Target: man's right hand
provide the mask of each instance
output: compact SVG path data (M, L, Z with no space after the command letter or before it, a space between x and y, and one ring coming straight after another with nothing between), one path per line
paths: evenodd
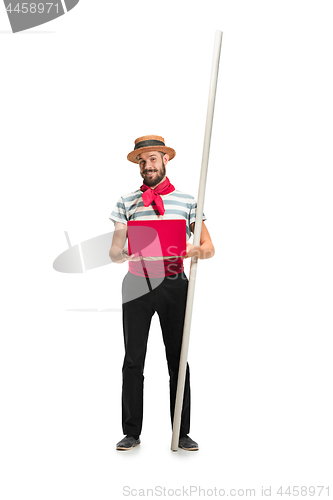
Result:
M142 259L142 257L140 256L135 257L134 254L129 255L124 249L121 252L122 257L128 261L138 261Z
M134 258L134 254L129 255L124 249L126 241L127 235L127 225L117 222L115 226L115 231L113 237L111 248L109 254L111 260L116 263L123 263L127 261L137 261L141 260L141 256L135 257Z

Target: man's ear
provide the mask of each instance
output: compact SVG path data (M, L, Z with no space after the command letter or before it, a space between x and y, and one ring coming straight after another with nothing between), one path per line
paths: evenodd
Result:
M163 157L163 162L165 167L166 166L168 162L170 157L169 156L166 152Z

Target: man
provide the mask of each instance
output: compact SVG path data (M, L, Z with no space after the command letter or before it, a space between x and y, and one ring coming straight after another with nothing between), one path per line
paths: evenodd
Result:
M172 424L174 412L187 292L188 280L184 272L183 259L178 257L157 262L153 262L129 255L125 248L127 233L127 224L128 220L186 219L187 241L194 230L197 203L194 197L175 189L166 175L166 166L176 153L172 148L166 147L163 137L150 135L136 139L134 149L127 157L129 161L139 164L140 173L145 182L139 189L120 198L110 216L115 225L115 230L109 255L112 261L118 263L129 262L129 270L124 279L122 288L123 302L123 326L125 349L125 356L123 365L122 410L122 425L125 436L116 446L116 450L129 450L140 443L143 413L143 374L149 329L152 316L156 311L159 317L166 354L170 379L170 411ZM187 364L180 432L179 447L191 451L198 450L198 444L188 436L190 425L190 391L189 368ZM215 251L207 228L203 222L199 246L193 246L187 242L185 259L195 256L201 259L213 257ZM128 298L133 291L139 290L132 299ZM207 218L203 214L203 221Z

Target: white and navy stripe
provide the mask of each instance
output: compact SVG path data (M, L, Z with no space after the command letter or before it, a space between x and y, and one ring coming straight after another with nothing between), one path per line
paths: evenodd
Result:
M142 198L142 192L139 188L137 191L125 195L120 198L111 213L110 218L114 223L119 222L126 224L130 220L152 220L175 219L186 219L187 240L191 236L190 223L195 222L197 203L196 199L192 196L177 190L165 195L161 195L164 205L165 211L164 215L160 215L154 202L147 207L144 206ZM202 220L206 220L204 213Z

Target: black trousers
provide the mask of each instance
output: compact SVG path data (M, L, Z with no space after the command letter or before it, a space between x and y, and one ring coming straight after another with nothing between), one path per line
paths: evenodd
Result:
M123 327L125 350L125 356L122 371L123 378L122 393L122 424L124 434L136 437L140 435L142 427L143 407L144 366L149 332L152 316L157 312L161 326L168 367L170 391L170 412L172 425L174 412L183 329L188 285L188 280L184 272L161 279L154 278L150 279L153 288L149 291L145 278L134 275L128 272L124 278L122 287L123 303ZM187 364L180 432L180 437L189 433L190 425L190 381L189 368ZM128 301L128 297L133 295L133 290L143 290L146 286L147 293ZM154 287L154 279L158 286ZM158 419L158 408L156 410Z

